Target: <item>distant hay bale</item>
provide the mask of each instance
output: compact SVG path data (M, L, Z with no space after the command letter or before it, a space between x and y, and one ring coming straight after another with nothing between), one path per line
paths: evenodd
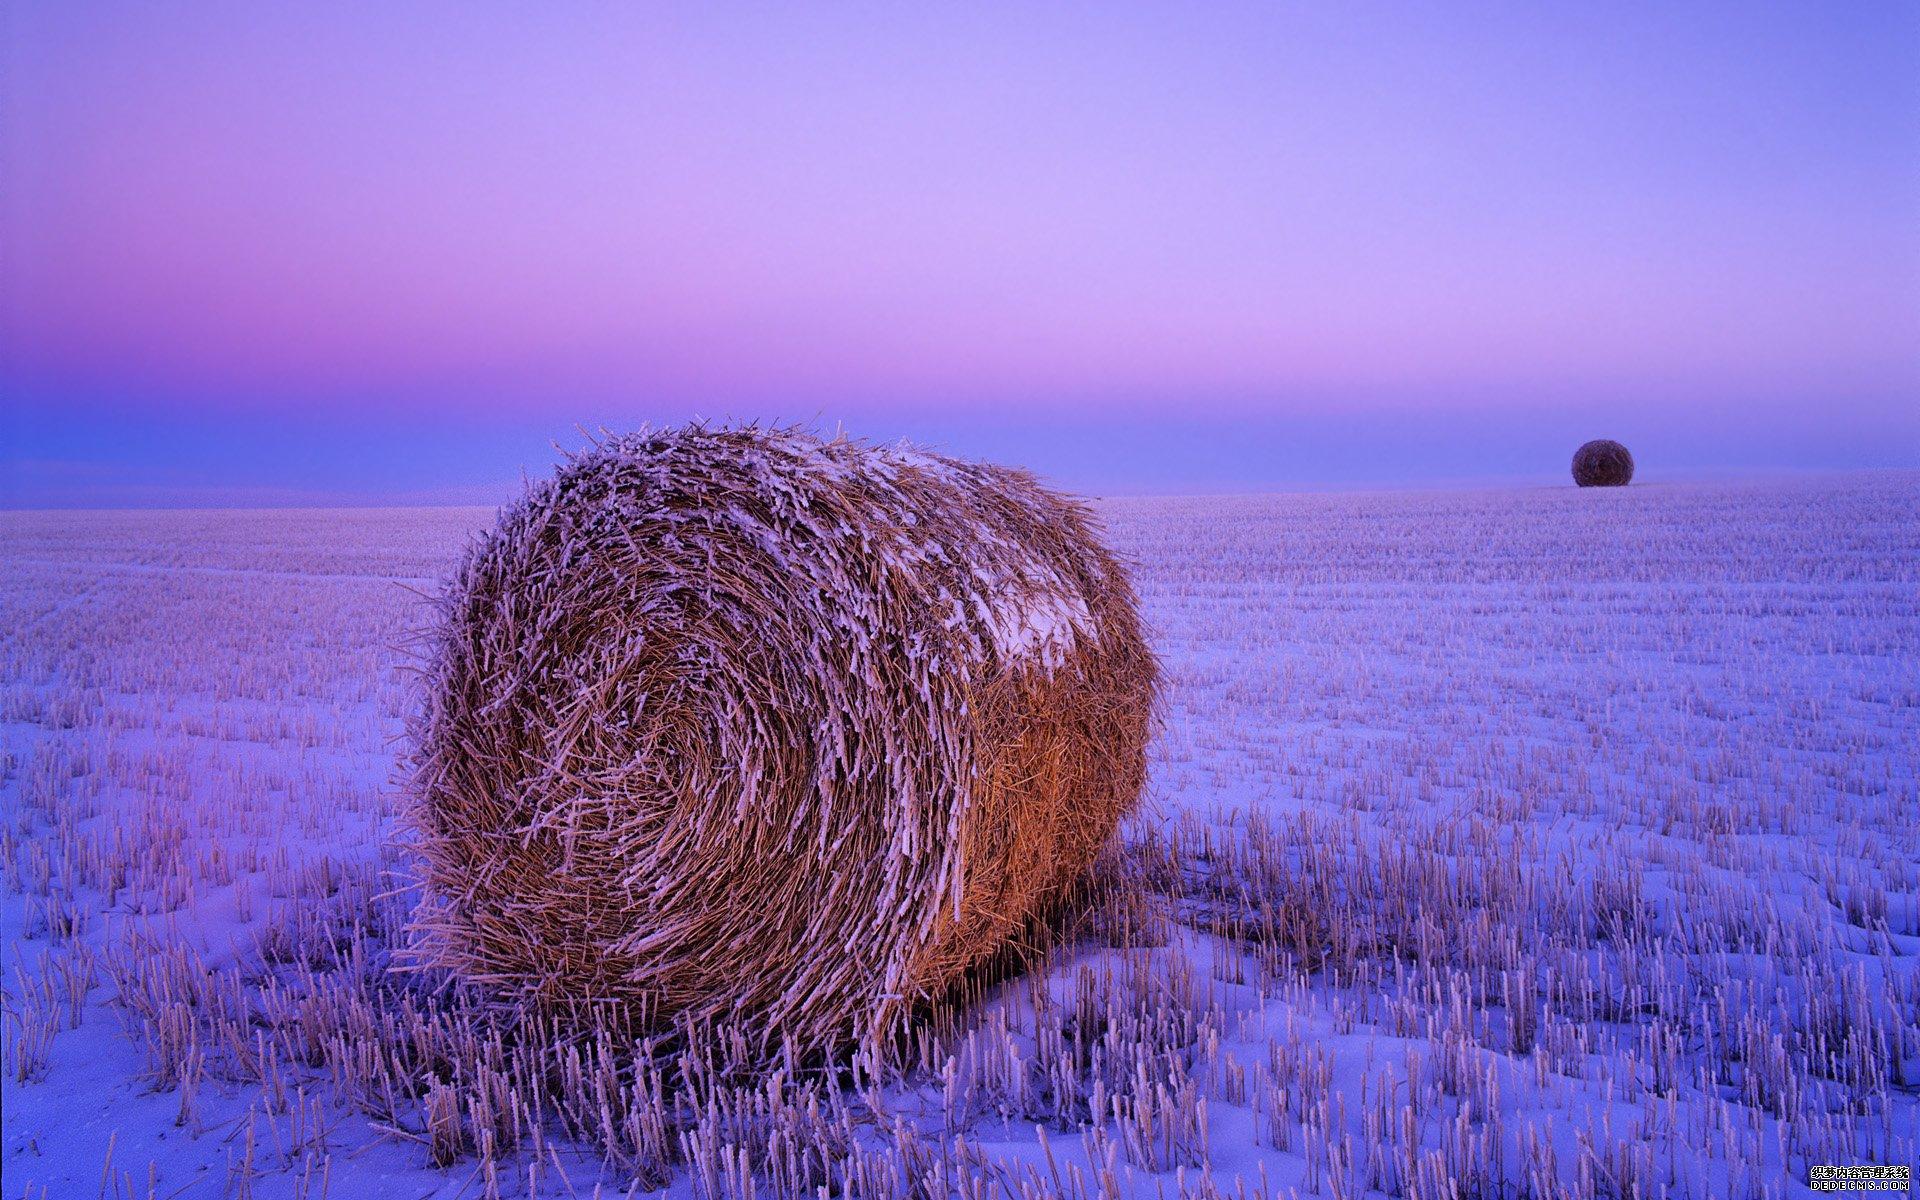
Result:
M1625 446L1611 439L1596 439L1584 443L1575 453L1572 464L1573 478L1579 487L1601 487L1624 486L1630 482L1634 471L1633 458Z
M817 1050L876 1032L913 1001L937 994L995 953L1079 879L1140 794L1155 672L1129 582L1082 505L1045 489L1024 471L786 430L690 428L621 436L578 454L509 509L461 565L449 588L416 734L414 814L428 885L418 924L422 957L515 1003L610 1005L642 1029L724 1022L773 1052L782 1042Z

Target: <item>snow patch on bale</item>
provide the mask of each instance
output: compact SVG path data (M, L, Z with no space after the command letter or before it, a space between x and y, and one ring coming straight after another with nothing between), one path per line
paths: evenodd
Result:
M1044 489L1027 472L957 460L907 445L879 447L791 430L690 428L615 437L577 455L502 514L496 529L472 549L448 588L415 734L414 820L426 870L419 953L514 1004L619 1004L643 1031L683 1022L730 1024L771 1054L784 1043L816 1050L877 1033L907 1005L940 992L996 953L1081 877L1141 790L1155 672L1129 582L1082 505Z

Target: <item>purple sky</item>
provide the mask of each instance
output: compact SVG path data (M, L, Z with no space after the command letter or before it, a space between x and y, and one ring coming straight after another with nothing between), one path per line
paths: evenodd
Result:
M1591 435L1628 441L1649 479L1715 469L1920 465L1920 8L1908 3L1753 4L1311 4L942 6L11 4L0 21L0 504L491 500L588 426L713 417L799 419L1021 462L1087 491L1216 490L1493 478L1562 479L1572 447Z

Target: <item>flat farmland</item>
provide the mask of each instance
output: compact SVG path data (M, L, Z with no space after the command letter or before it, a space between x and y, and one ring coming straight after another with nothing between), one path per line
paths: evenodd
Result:
M443 980L402 970L412 871L396 790L414 696L408 646L463 545L493 518L476 509L0 513L0 946L4 946L4 1196L536 1196L1159 1197L1798 1196L1815 1164L1915 1163L1920 1101L1920 474L1880 473L1690 484L1109 500L1097 503L1113 544L1131 563L1166 679L1146 806L1127 826L1086 917L1058 931L1036 965L935 1013L903 1043L845 1066L744 1079L605 1046L541 1042Z

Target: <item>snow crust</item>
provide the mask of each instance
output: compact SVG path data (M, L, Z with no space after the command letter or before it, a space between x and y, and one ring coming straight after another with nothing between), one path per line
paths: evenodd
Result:
M1480 1162L1479 1195L1522 1196L1529 1168L1552 1155L1555 1194L1590 1196L1631 1175L1695 1196L1800 1194L1809 1162L1913 1161L1920 1122L1920 761L1920 477L1909 473L1743 484L1119 501L1101 511L1137 578L1168 676L1167 723L1152 752L1154 816L1128 834L1135 844L1184 827L1226 848L1263 823L1270 857L1211 881L1201 859L1170 901L1187 919L1169 944L1131 957L1091 944L999 992L978 1012L979 1040L950 1076L896 1081L863 1136L879 1142L912 1125L938 1148L950 1120L990 1157L983 1178L1104 1180L1125 1196L1406 1195L1423 1162ZM7 1195L113 1195L306 1197L355 1196L475 1197L488 1187L470 1158L436 1168L418 1141L331 1101L323 1072L286 1064L317 1124L242 1079L208 1076L190 1096L164 1072L158 1032L122 1002L116 962L174 971L172 988L212 970L259 978L278 939L385 868L394 742L408 694L396 645L425 602L397 582L439 579L486 511L0 514L0 631L0 937L6 1002L3 1155ZM1222 1014L1181 1061L1205 1114L1193 1157L1162 1163L1113 1123L1061 1130L1006 1061L1038 1066L1032 1006L1105 971L1184 1021L1176 993ZM1249 894L1273 897L1303 922L1333 912L1342 924L1317 936L1382 956L1367 988L1317 974L1265 977L1205 919ZM992 603L949 619L981 626L994 654L1046 663L1083 631L1085 612L1059 578L992 578ZM655 1190L558 1142L549 1161L514 1160L499 1194L622 1195ZM67 887L62 847L134 862L118 893ZM1510 938L1527 978L1448 976L1475 945ZM1793 1069L1786 1047L1826 1039L1854 1048L1831 1078ZM1514 996L1581 994L1607 1018L1580 1022ZM44 1047L22 1042L29 1013L58 1012ZM1402 1121L1418 1135L1408 1164L1384 1154ZM710 1185L682 1171L665 1193L705 1200ZM898 469L949 469L902 452ZM1422 926L1422 908L1461 923Z

